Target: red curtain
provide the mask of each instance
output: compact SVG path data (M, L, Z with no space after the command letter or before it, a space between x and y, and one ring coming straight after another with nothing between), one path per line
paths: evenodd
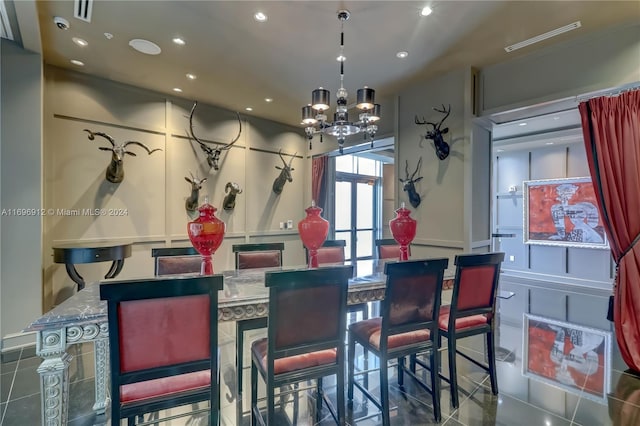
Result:
M323 194L325 191L324 177L326 168L328 163L328 157L324 155L312 159L312 199L319 207L324 207L324 198Z
M617 267L613 298L613 316L618 344L624 361L635 371L640 371L640 247L637 243L640 237L640 90L635 90L612 97L603 97L592 99L579 105L586 151L591 175L596 191L600 213L604 220L605 228Z

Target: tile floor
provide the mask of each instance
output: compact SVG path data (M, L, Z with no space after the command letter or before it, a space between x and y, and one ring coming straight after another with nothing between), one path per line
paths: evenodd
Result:
M459 409L451 408L448 383L443 382L441 395L442 425L452 426L461 425L552 426L571 425L594 426L599 425L640 426L640 378L629 373L619 356L614 338L609 393L599 399L589 396L585 389L575 388L567 391L522 375L522 325L501 322L498 341L504 360L497 363L500 395L492 395L486 373L458 356L458 369L459 383L462 390ZM41 361L34 354L34 348L27 348L20 351L4 354L1 366L1 379L0 424L4 426L35 426L41 424L39 382L36 369ZM91 411L94 393L93 347L88 343L69 348L73 360L70 367L70 392L69 425L78 426L111 424L106 415L96 416ZM234 397L234 329L229 323L221 326L220 340L221 352L221 425L249 425L248 406L249 391L245 393L242 409ZM406 393L401 392L396 382L395 369L390 369L391 396L391 421L393 425L434 425L430 396L412 383L411 379L405 378ZM334 424L326 408L321 413L321 422L315 422L315 402L312 390L299 390L286 398L285 409L280 411L277 424L320 425ZM348 413L351 425L374 426L382 423L373 404L364 404L362 395L356 389L353 407ZM482 359L485 342L480 338L472 337L459 342L463 350ZM192 426L208 424L206 417L194 415L160 424ZM325 388L331 399L335 402L336 385L325 379ZM375 395L378 374L370 373L370 387ZM442 354L442 371L448 371L446 348ZM244 375L245 389L249 388L249 369ZM371 358L369 366L376 366L375 358ZM297 409L297 418L292 419L295 405Z

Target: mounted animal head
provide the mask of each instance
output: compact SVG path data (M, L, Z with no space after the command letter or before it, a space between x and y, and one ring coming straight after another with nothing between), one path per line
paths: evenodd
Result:
M400 182L403 183L403 190L407 192L409 197L410 204L415 208L419 206L421 199L415 188L415 183L420 181L423 177L414 178L421 166L422 157L420 157L416 169L413 174L409 178L408 164L408 160L406 160L406 165L405 169L406 179L399 179Z
M291 173L295 169L291 167L292 162L295 157L297 152L292 156L288 164L283 157L279 149L279 155L283 163L283 167L275 166L275 168L281 170L279 176L274 180L273 187L273 192L279 195L281 193L286 182L292 182L293 180Z
M94 140L96 136L100 136L110 141L111 147L99 147L100 150L111 151L112 153L111 161L106 170L106 178L109 182L116 183L122 182L124 178L123 160L125 155L137 156L134 152L127 150L127 146L132 145L136 145L145 149L149 155L156 151L163 151L159 148L151 150L148 147L141 143L136 141L127 141L122 144L117 144L112 136L102 132L94 132L88 129L83 130L88 133L88 140Z
M201 189L203 184L207 179L206 177L202 179L195 177L190 173L191 178L185 176L185 180L191 184L191 192L189 196L185 202L185 208L187 212L190 216L193 216L197 210L198 206L199 192Z
M217 146L223 143L212 142L201 140L195 136L193 129L193 115L197 105L195 101L189 116L189 125L191 137L198 143L200 147L207 156L207 162L210 168L212 168L217 172L219 169L219 161L222 151L229 150L234 143L239 139L242 131L242 124L239 113L236 113L239 125L239 130L237 136L230 142L221 146L223 147L212 148L207 145L212 143Z
M424 138L433 140L437 156L441 161L448 157L450 150L449 144L444 141L443 135L449 132L448 127L441 129L443 123L449 115L451 110L451 104L446 110L443 104L441 109L434 107L433 109L438 112L445 114L445 115L437 124L425 121L424 116L422 121L419 120L417 116L415 116L415 123L418 125L423 125L428 124L432 126L433 130L428 130Z
M228 211L235 209L235 203L236 195L242 193L242 189L240 187L238 183L232 182L227 182L224 192L228 194L224 197L223 204L223 209Z

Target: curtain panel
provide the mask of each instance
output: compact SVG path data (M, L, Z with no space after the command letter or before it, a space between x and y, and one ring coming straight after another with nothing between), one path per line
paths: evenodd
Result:
M327 185L325 177L326 175L325 171L328 163L328 157L324 155L312 159L312 199L318 207L325 208L326 188Z
M618 345L624 360L631 369L640 372L640 247L638 243L640 234L640 90L633 90L616 96L595 98L579 104L585 146L591 175L596 191L600 213L603 218L612 253L617 265L613 296L613 317Z

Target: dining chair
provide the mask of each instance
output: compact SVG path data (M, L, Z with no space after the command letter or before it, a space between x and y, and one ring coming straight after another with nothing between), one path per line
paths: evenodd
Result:
M388 361L397 358L397 368L398 383L403 391L404 372L414 379L418 385L431 394L435 421L439 422L441 418L440 401L440 380L438 373L440 358L437 344L439 312L444 271L448 265L448 258L440 258L397 262L389 262L385 264L386 283L385 296L381 304L381 316L354 323L349 326L348 371L348 401L352 404L355 386L381 411L382 425L390 426L389 398ZM355 378L355 351L357 343L380 359L380 400L376 399L366 386L357 382ZM431 387L429 387L417 376L415 371L405 367L405 357L429 350Z
M449 369L449 378L442 376L443 380L450 382L451 402L454 409L459 406L456 359L457 354L473 363L488 372L490 377L491 389L494 395L498 395L498 387L496 374L495 339L495 319L496 297L501 264L505 255L502 251L493 253L459 255L455 257L456 272L453 287L451 304L442 307L440 311L438 340L439 344L442 336L447 338ZM487 364L478 361L457 349L457 340L467 337L482 334L486 335Z
M352 265L345 265L302 270L266 272L265 284L269 289L268 328L267 337L253 342L251 347L252 357L251 380L251 412L252 424L260 423L275 426L275 388L308 380L316 379L316 421L319 421L323 400L327 401L327 407L338 425L345 425L344 377L346 316L348 281L354 271ZM337 406L334 410L323 391L322 377L336 375ZM257 405L258 373L266 383L266 423Z
M172 247L170 248L152 248L151 255L154 259L154 275L158 276L191 273L200 273L202 261L200 254L192 247Z
M284 249L284 242L277 242L275 243L257 243L237 244L232 246L232 251L235 256L235 269L249 269L282 266L282 253Z
M319 248L317 253L319 266L341 265L345 263L345 253L346 241L342 240L326 240L320 248ZM368 303L361 303L361 304L348 305L347 311L351 314L361 313L363 319L367 319L369 310ZM306 260L308 264L308 252L305 247Z
M322 246L317 249L317 257L319 266L340 265L345 263L345 253L346 241L342 240L325 240ZM309 253L305 246L305 258L308 265L309 260Z
M393 259L400 260L400 246L395 239L391 238L392 239L376 239L375 243L378 259ZM411 255L410 246L408 248L409 252L409 256Z
M174 407L202 401L209 401L208 413L211 425L217 425L219 418L218 362L218 291L223 288L223 275L191 277L175 277L147 280L131 280L100 284L100 298L107 301L111 373L111 419L114 424L127 417L129 425L133 425L136 417Z
M235 263L236 269L250 269L282 266L282 253L284 249L284 242L277 242L275 243L260 243L238 244L232 246L232 251L235 255ZM242 394L243 385L244 353L244 335L246 331L267 328L267 321L266 317L260 317L236 321L236 371L237 389L238 395Z

